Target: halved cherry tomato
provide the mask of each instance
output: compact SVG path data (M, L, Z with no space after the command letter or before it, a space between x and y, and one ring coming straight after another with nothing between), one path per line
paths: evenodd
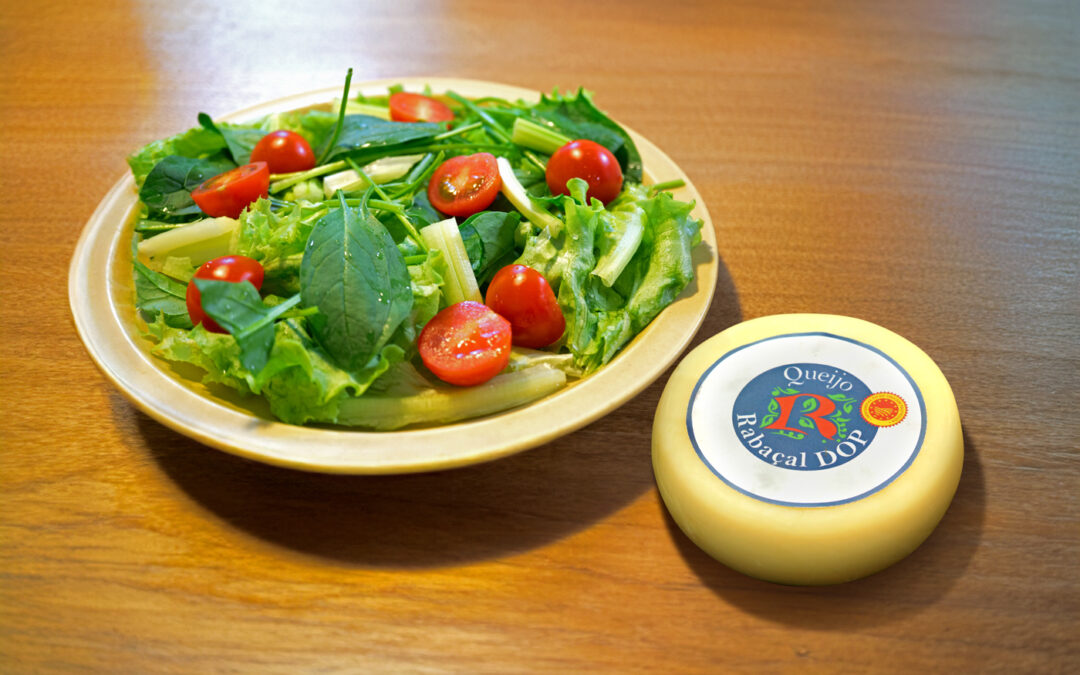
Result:
M389 102L390 113L392 121L409 122L437 122L450 121L454 119L454 115L450 108L438 100L419 94L407 92L397 92L390 95Z
M549 159L546 169L546 181L551 192L556 195L568 195L567 182L575 177L585 180L589 185L587 199L595 198L606 204L614 199L621 192L623 177L619 163L612 153L602 145L586 139L579 139L570 142L558 149Z
M270 173L289 173L303 171L313 168L316 163L316 158L310 145L306 139L298 133L287 130L278 130L265 135L256 145L252 152L250 162L266 162Z
M464 301L443 309L426 324L418 340L418 350L424 365L443 381L460 386L470 386L486 382L504 369L508 363L511 349L511 323L483 304L473 301Z
M485 302L491 309L508 320L512 328L512 342L516 345L532 348L546 347L559 339L565 330L565 319L553 291L544 276L532 268L518 264L502 267L494 276L488 286Z
M257 289L261 289L264 277L264 269L258 261L248 257L237 255L229 255L208 261L197 269L186 290L186 303L189 316L194 325L202 324L206 330L217 333L226 333L227 331L206 315L201 306L201 294L193 279L213 279L238 283L246 280L251 282Z
M471 155L452 157L441 164L433 173L428 186L428 195L430 203L441 212L454 217L466 217L484 210L493 202L501 187L501 180L496 159L491 153L482 152Z
M237 218L244 208L258 199L268 195L269 179L269 170L266 162L255 162L231 170L206 180L191 192L192 199L202 211L212 217L226 217Z

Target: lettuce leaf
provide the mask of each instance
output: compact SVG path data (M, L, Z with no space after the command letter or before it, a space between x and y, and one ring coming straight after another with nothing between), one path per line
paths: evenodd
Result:
M573 356L575 365L587 375L608 362L665 307L672 303L694 276L691 251L700 240L701 222L689 216L695 205L676 201L667 192L648 198L644 190L629 190L614 203L615 208L607 211L599 201L586 203L587 185L579 179L569 181L571 196L562 198L566 225L556 236L546 229L530 235L517 262L541 271L551 283L568 324L563 341ZM636 245L622 241L630 227L640 229Z
M293 424L312 422L336 423L341 403L347 398L360 395L393 364L402 361L403 353L397 345L388 345L369 366L352 373L339 368L307 333L301 319L291 319L275 323L274 343L268 361L257 376L242 366L240 348L231 335L210 333L200 325L191 330L182 330L168 326L160 316L156 321L148 325L147 337L156 343L152 350L154 354L169 361L192 364L205 371L203 382L224 385L244 394L262 394L268 400L272 413L282 421Z

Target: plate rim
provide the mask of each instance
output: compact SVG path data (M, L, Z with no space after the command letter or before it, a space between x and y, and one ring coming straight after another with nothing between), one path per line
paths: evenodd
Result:
M609 414L650 386L677 360L701 327L714 296L718 267L715 233L707 208L692 181L674 161L648 139L622 124L638 146L647 172L656 171L666 180L681 177L680 199L695 202L694 216L703 220L702 241L694 250L695 280L607 365L587 378L531 404L488 416L437 427L387 431L301 426L265 419L229 406L219 399L197 391L167 370L164 362L136 343L113 297L117 290L114 278L118 247L130 239L131 227L115 228L115 213L123 208L125 225L137 203L132 175L128 172L108 191L82 229L69 266L68 285L69 304L79 338L98 368L133 405L156 421L203 444L254 461L292 469L333 474L400 474L450 469L502 458L546 443L573 432ZM497 96L537 101L541 92L490 81L432 76L369 80L354 84L349 90L377 93L396 83L408 90L458 91L467 96ZM246 106L215 119L235 122L340 98L341 87L323 87ZM660 346L647 338L679 317L683 328ZM425 456L400 452L402 444L438 448ZM640 375L633 377L620 365L645 365ZM538 424L532 418L553 414L559 423ZM588 396L606 391L612 396L598 403L588 401ZM525 435L507 433L519 423L531 427ZM108 322L95 321L91 315L105 308ZM109 253L104 262L93 255L105 247ZM365 445L359 454L351 445ZM585 406L572 405L583 398ZM437 449L449 444L451 451ZM297 445L306 456L296 454Z

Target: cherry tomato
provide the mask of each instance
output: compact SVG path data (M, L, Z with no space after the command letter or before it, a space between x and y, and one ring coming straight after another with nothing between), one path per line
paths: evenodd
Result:
M289 173L303 171L313 168L316 164L316 159L313 151L307 140L298 133L287 130L278 130L265 135L256 145L251 154L251 162L266 162L270 173Z
M431 204L442 213L457 217L466 217L484 210L493 202L501 187L501 180L496 159L491 153L482 152L467 156L457 156L444 161L434 172L428 185L428 196Z
M389 99L390 116L393 121L406 122L436 122L451 121L455 118L450 108L441 102L432 98L414 93L398 92L391 95Z
M469 386L486 382L504 369L508 363L511 349L511 323L480 302L465 301L450 306L442 310L429 321L421 332L418 342L418 350L424 365L443 381L460 386Z
M257 289L261 289L264 277L264 269L258 261L248 257L237 255L230 255L211 260L200 266L196 271L186 290L186 301L189 317L194 325L202 324L206 330L217 333L226 333L227 331L206 315L201 306L201 294L193 279L213 279L234 282L250 281Z
M606 204L614 199L621 191L623 179L622 171L616 158L607 148L590 140L581 139L570 142L558 149L549 159L546 169L546 180L551 193L557 195L568 195L567 182L572 178L581 178L589 184L587 195L588 199L595 198Z
M512 328L512 342L516 345L532 348L546 347L559 339L565 330L565 320L554 293L544 276L530 267L514 264L502 268L493 277L488 287L485 300L491 309L508 320Z
M202 211L213 218L223 216L237 218L244 208L258 199L268 195L269 179L269 170L266 162L255 162L231 170L206 180L190 193L192 198Z

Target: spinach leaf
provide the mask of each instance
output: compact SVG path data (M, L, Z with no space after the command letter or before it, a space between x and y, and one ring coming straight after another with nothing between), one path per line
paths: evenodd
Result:
M553 92L552 97L542 96L540 103L533 107L531 113L538 123L552 123L562 132L573 138L585 138L606 146L615 156L619 162L626 180L637 183L642 181L642 162L638 151L633 141L625 130L596 107L585 89L580 89L575 96L563 96Z
M191 191L205 180L235 167L234 162L219 154L212 157L204 159L173 155L166 157L156 164L147 176L139 192L139 198L148 207L150 219L174 221L202 215L202 211L195 204L190 195Z
M238 165L248 164L255 145L268 133L261 129L224 123L220 124L214 123L208 114L200 112L198 116L198 121L203 128L220 134L234 162Z
M389 121L368 115L354 114L344 116L341 131L329 149L323 149L319 154L320 158L325 155L322 163L330 162L342 155L365 150L383 150L404 145L414 141L427 140L444 131L444 125L433 123L410 123Z
M459 230L477 282L482 287L501 267L511 263L518 256L515 247L515 232L520 220L520 214L516 212L484 211L471 216L461 224Z
M137 185L141 188L147 176L157 163L171 155L197 158L212 155L226 148L226 144L223 137L219 134L201 127L196 127L178 135L151 143L131 154L127 159Z
M238 283L212 279L195 279L195 283L200 292L202 307L206 314L232 335L239 346L241 363L250 372L257 375L267 363L274 343L275 328L273 321L300 302L297 295L271 308L264 304L258 290L248 280Z
M133 263L135 272L136 306L148 321L160 312L166 324L173 327L187 329L191 328L192 324L188 315L186 303L186 284L155 271L136 259Z
M341 367L351 371L359 371L386 345L397 328L410 315L413 301L409 272L403 257L386 228L362 205L359 212L347 207L340 193L341 208L332 210L318 221L309 238L300 269L301 294L304 307L318 307L320 313L309 318L309 325L314 335Z

